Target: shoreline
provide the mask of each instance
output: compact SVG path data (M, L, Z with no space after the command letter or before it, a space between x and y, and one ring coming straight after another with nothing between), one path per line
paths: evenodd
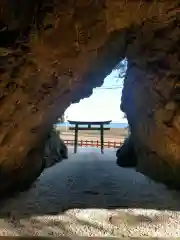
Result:
M119 142L123 140L124 140L124 138L128 136L128 132L126 129L120 128L111 128L110 130L104 131L104 141L115 141ZM78 131L78 140L100 140L100 131L86 130L82 131ZM63 140L74 140L74 131L70 130L69 131L68 127L66 132L66 127L61 127L63 126L59 127L56 129L60 130L60 136L62 139Z

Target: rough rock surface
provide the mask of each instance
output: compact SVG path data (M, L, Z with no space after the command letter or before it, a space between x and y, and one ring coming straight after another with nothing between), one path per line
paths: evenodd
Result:
M117 160L117 164L121 167L136 167L137 165L137 157L134 148L133 140L131 136L127 137L129 138L126 138L122 146L117 150L116 154Z
M18 0L3 0L0 4L0 99L0 193L28 186L41 173L45 140L53 124L68 106L72 102L78 101L82 98L90 95L93 87L100 86L104 78L120 60L127 56L129 63L123 94L123 109L126 113L131 126L133 139L136 139L135 148L138 155L138 167L140 171L155 177L160 174L155 170L166 171L173 182L179 183L177 174L180 162L178 145L179 141L179 110L176 95L173 91L175 83L179 81L179 0L169 1L135 1L99 0L95 1L83 0L72 1L46 0L28 0L24 1ZM175 105L176 109L169 109L169 101ZM160 180L164 181L163 176Z
M165 25L158 28L159 23L155 21L148 24L136 31L134 42L127 48L128 68L123 90L121 107L126 113L131 129L134 146L138 159L137 170L142 172L156 180L164 182L170 186L180 187L179 175L180 167L180 138L179 111L180 107L179 103L180 97L179 79L180 75L180 47L179 49L180 36L179 23L176 17L172 18ZM147 28L149 32L147 35Z
M64 142L60 137L60 133L54 127L50 132L47 139L45 144L44 155L44 160L43 167L46 168L50 167L56 164L64 159L67 159L68 157L68 150Z

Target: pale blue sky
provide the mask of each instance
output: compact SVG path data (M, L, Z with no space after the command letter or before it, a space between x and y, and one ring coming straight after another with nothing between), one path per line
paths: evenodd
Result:
M128 122L123 118L124 116L120 109L120 103L122 91L122 83L123 79L119 79L118 76L118 72L117 70L113 70L110 75L106 77L102 86L98 88L93 89L93 94L88 98L83 99L78 103L73 104L69 106L69 108L65 111L65 115L69 120L90 121L107 120L111 120L114 122ZM114 89L102 89L105 87L111 87Z

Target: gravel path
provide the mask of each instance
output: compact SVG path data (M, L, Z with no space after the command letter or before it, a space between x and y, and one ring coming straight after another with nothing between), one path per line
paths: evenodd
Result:
M45 171L38 180L33 188L27 192L20 194L17 198L9 199L3 206L1 203L0 216L0 235L11 236L30 236L34 235L43 236L75 235L82 236L130 236L137 237L142 236L161 237L180 236L180 194L174 191L169 191L162 185L154 183L139 173L136 172L132 169L124 169L115 165L115 150L106 150L104 155L99 154L99 149L88 149L78 148L78 154L70 154L70 158Z

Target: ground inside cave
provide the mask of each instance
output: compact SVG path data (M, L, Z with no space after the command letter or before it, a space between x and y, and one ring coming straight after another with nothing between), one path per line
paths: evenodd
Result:
M78 153L74 154L72 148L69 148L69 158L45 171L30 190L10 199L1 205L0 214L0 235L11 236L30 236L34 235L43 236L73 235L84 236L129 236L133 237L144 236L157 237L176 236L180 235L180 193L168 190L164 185L154 183L146 177L132 169L126 169L116 166L115 149L105 149L105 154L101 156L100 149L92 148L78 148Z

